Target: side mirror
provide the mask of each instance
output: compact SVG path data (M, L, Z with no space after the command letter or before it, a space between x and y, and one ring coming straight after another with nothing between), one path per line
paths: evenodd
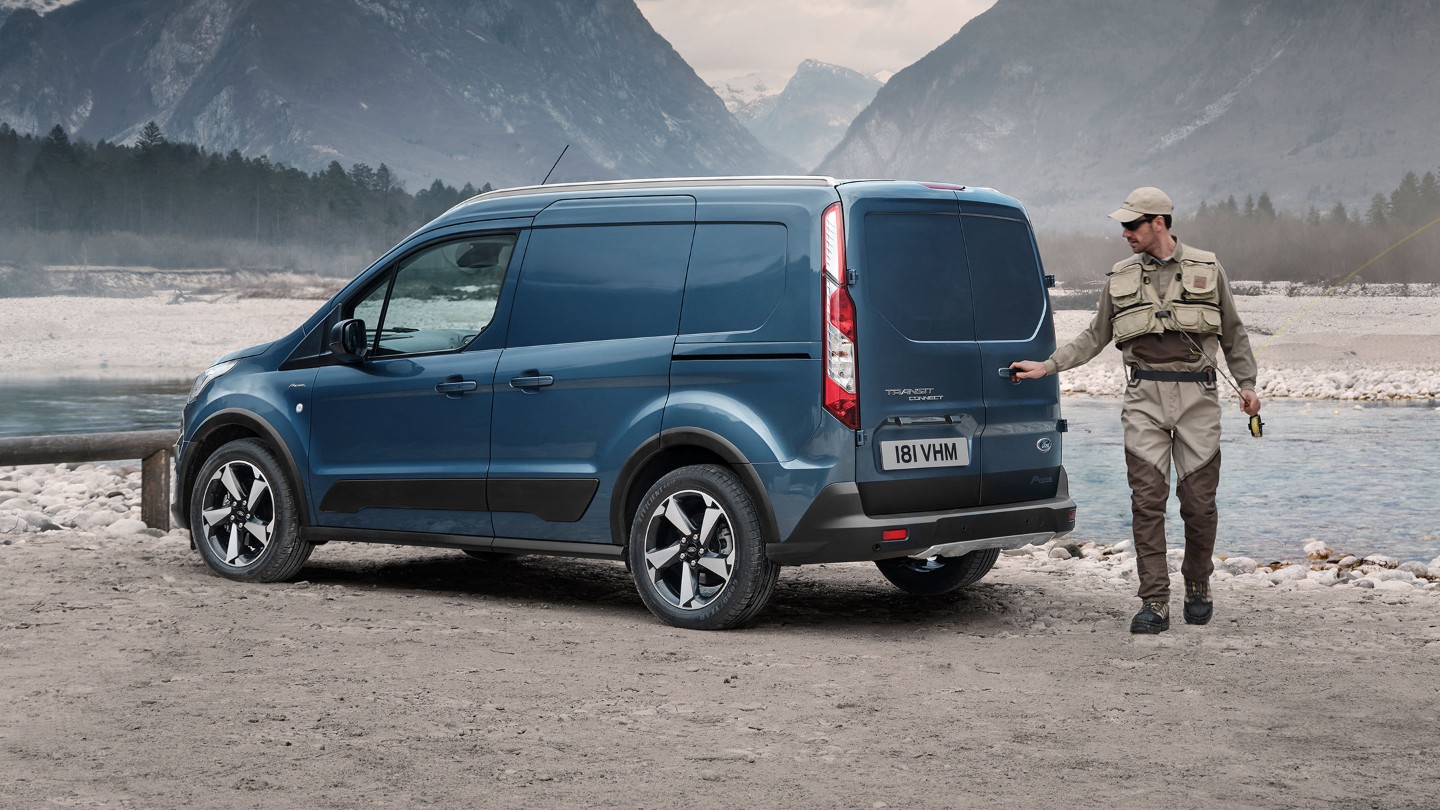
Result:
M363 319L347 319L335 324L330 330L329 350L341 363L358 363L364 361L368 353L365 325Z

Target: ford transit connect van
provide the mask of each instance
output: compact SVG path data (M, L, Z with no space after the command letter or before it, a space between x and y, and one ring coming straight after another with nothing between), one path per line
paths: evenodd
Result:
M1073 529L1075 513L1062 464L1058 387L1054 377L1018 384L1009 375L1009 362L1054 350L1052 313L1030 223L1018 202L993 191L932 183L776 177L652 180L556 185L489 192L458 205L390 250L284 339L228 354L196 379L176 451L174 511L207 564L225 578L265 582L294 577L317 544L342 540L448 546L485 559L524 553L624 560L647 607L670 625L704 629L730 628L754 618L770 597L781 565L871 560L893 584L913 594L940 594L971 584L988 572L1001 549L1046 541Z

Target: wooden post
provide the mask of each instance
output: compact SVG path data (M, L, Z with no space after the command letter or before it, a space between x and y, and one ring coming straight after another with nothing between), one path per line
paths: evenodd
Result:
M172 460L172 453L168 448L153 452L142 460L141 509L142 520L150 527L167 531L171 528L170 511L170 491Z
M169 503L173 446L179 434L171 430L0 438L0 465L16 465L117 460L142 458L141 512L143 520L148 526L168 531L170 527Z

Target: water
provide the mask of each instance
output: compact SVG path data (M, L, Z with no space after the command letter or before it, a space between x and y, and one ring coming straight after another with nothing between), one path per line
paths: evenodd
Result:
M1263 402L1264 437L1250 437L1245 418L1232 399L1224 402L1221 481L1218 494L1220 518L1216 554L1251 557L1264 561L1302 559L1307 540L1322 540L1332 549L1428 562L1440 555L1440 413L1435 402L1412 404L1373 404L1277 399ZM1126 480L1119 400L1076 397L1063 400L1062 409L1071 426L1064 443L1064 459L1079 512L1074 540L1114 543L1130 536L1130 494ZM1170 548L1183 546L1183 531L1172 483L1166 528Z
M182 410L191 384L176 382L120 381L105 380L21 381L0 379L0 437L164 429L179 429Z
M1316 538L1337 549L1429 561L1440 553L1440 403L1391 405L1268 399L1264 405L1265 437L1254 440L1245 429L1245 417L1227 400L1222 444L1223 464L1219 494L1220 526L1216 553L1264 560L1301 559L1306 541ZM177 428L189 384L121 381L20 382L0 379L0 436ZM1065 437L1064 459L1079 512L1074 539L1112 544L1130 536L1130 512L1118 399L1074 397L1062 402L1071 430ZM1166 527L1172 549L1180 547L1184 537L1176 500L1171 498Z

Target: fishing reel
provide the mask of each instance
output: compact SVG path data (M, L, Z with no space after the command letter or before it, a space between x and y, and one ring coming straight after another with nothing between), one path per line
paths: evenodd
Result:
M1263 428L1264 424L1260 416L1257 414L1249 417L1248 426L1250 433L1252 437L1259 438L1263 436Z

